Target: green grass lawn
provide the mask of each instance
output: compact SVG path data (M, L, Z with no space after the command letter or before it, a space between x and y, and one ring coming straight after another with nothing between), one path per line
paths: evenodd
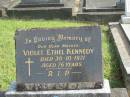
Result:
M16 72L15 55L15 48L14 37L16 29L22 29L37 28L35 27L42 28L54 28L71 27L75 27L88 25L92 25L93 23L84 22L86 23L68 21L52 20L26 20L8 19L0 19L0 90L6 90L12 81L16 79L15 76L16 76ZM109 35L108 34L108 27L104 25L101 25L102 31L103 41L103 50L104 68L104 76L105 78L110 80L111 87L124 87L123 82L121 77L121 73L119 67L120 61L117 57L116 55L116 51L114 47L114 45Z

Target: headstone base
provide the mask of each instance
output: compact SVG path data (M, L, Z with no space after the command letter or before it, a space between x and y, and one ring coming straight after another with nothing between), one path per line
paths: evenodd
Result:
M101 89L94 89L78 90L62 90L46 91L31 91L17 92L15 88L16 88L16 84L11 85L11 89L10 87L9 91L6 92L5 96L8 97L110 97L111 92L110 89L109 81L108 80L104 80L104 87Z
M15 8L30 8L43 7L64 7L64 4L60 3L52 3L44 4L46 3L36 4L23 4L21 3L17 5L16 4Z
M125 24L129 24L130 22L130 15L129 17L124 15L122 15L121 18L122 23Z

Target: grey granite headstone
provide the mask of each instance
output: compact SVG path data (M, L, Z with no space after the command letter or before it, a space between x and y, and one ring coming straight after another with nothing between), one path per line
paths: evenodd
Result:
M99 27L97 26L92 26L90 27L69 28L57 29L41 29L21 30L16 32L16 55L17 73L16 71L17 78L16 83L17 81L18 90L43 90L64 89L76 89L97 88L102 88L103 84L103 72L102 59L101 38L101 32Z
M37 4L50 3L60 3L61 0L21 0L21 3L26 4L34 4L39 3Z
M36 29L24 30L20 30L16 32L16 64L17 68L16 72L17 78L16 82L13 82L9 89L5 94L6 97L110 97L111 92L110 88L109 81L103 79L102 53L101 44L101 31L99 26L91 26L89 27L66 28L58 29Z
M85 6L87 9L93 9L100 8L104 8L107 7L105 8L110 7L116 6L116 0L84 0Z

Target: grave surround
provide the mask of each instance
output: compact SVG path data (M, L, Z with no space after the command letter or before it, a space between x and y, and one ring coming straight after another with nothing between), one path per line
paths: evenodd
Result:
M122 63L121 65L120 63L121 71L122 69L122 74L124 79L125 85L127 89L129 96L130 94L130 68L129 63L130 65L130 60L129 60L130 58L129 52L130 53L129 47L130 49L130 45L129 41L130 42L128 34L130 33L128 33L129 31L128 32L129 27L128 29L129 25L127 24L121 24L118 22L116 23L109 23L110 29L112 31L110 31L113 37L114 41L115 44L120 58Z

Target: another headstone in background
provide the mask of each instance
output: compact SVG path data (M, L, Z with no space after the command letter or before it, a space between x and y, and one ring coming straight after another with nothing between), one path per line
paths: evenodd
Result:
M38 18L43 19L43 18L46 19L53 19L55 18L66 19L72 16L72 6L70 7L69 5L69 7L65 5L65 3L61 0L21 0L19 4L17 4L14 6L10 8L8 8L8 16L13 17L25 18L38 19Z

